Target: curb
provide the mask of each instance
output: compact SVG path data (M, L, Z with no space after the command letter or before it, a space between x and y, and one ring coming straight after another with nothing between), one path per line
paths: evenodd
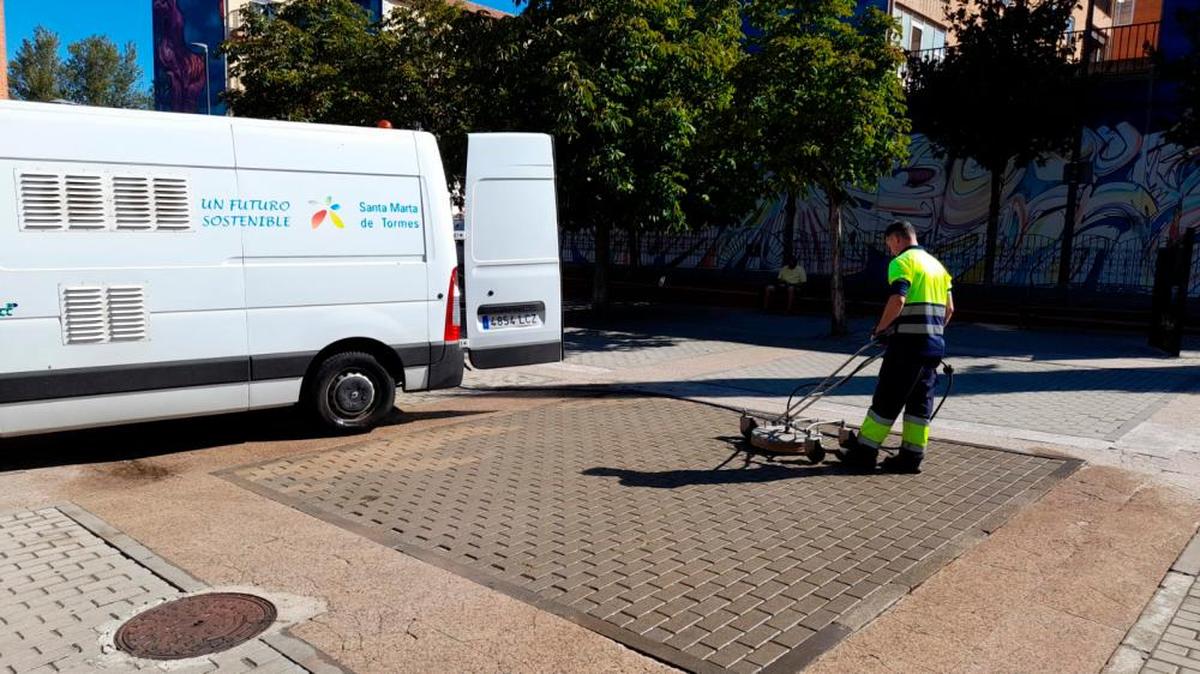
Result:
M1101 674L1137 674L1152 659L1152 654L1162 640L1166 631L1195 583L1200 582L1200 531L1193 537L1162 580L1157 591L1116 650L1103 670Z

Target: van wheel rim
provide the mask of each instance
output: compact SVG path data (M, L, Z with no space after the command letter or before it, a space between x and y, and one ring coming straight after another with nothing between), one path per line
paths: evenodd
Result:
M330 391L330 403L335 412L341 417L349 421L353 421L368 415L373 407L376 397L376 388L374 382L365 374L355 371L341 373L334 381Z

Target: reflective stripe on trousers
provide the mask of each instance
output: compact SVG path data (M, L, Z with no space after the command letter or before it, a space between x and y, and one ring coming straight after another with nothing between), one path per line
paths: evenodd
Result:
M901 449L907 451L919 454L923 454L929 442L930 428L930 421L926 418L905 414L903 422Z
M865 446L872 448L878 448L887 437L894 422L894 419L886 419L877 414L873 410L869 410L861 426L859 438L861 443Z

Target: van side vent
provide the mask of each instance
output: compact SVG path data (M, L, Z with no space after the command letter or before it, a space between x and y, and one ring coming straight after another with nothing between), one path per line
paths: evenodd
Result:
M105 172L60 174L50 171L17 171L17 177L20 226L23 230L38 231L64 230L183 231L192 229L190 186L187 177L135 175L124 173L112 175Z
M80 230L106 229L106 187L104 178L98 175L69 174L65 176L67 221L68 229Z
M148 230L154 228L154 213L153 194L149 179L145 177L117 175L113 177L114 210L116 230Z
M61 311L64 340L64 344L86 344L103 343L108 341L108 324L104 288L99 286L76 286L62 288L62 306Z
M155 177L153 181L154 185L154 195L155 221L158 229L165 230L186 230L191 228L191 214L188 183L186 178L164 177Z
M107 291L108 308L107 313L110 339L114 342L139 341L147 338L147 324L144 287L139 286L110 286Z
M21 219L20 228L27 230L55 230L62 229L66 216L63 206L63 188L61 176L49 173L19 172L17 178L19 197L19 211Z

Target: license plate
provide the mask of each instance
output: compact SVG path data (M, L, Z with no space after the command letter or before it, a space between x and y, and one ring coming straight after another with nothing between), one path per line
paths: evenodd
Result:
M484 330L490 330L539 327L542 322L537 312L506 312L481 316Z

